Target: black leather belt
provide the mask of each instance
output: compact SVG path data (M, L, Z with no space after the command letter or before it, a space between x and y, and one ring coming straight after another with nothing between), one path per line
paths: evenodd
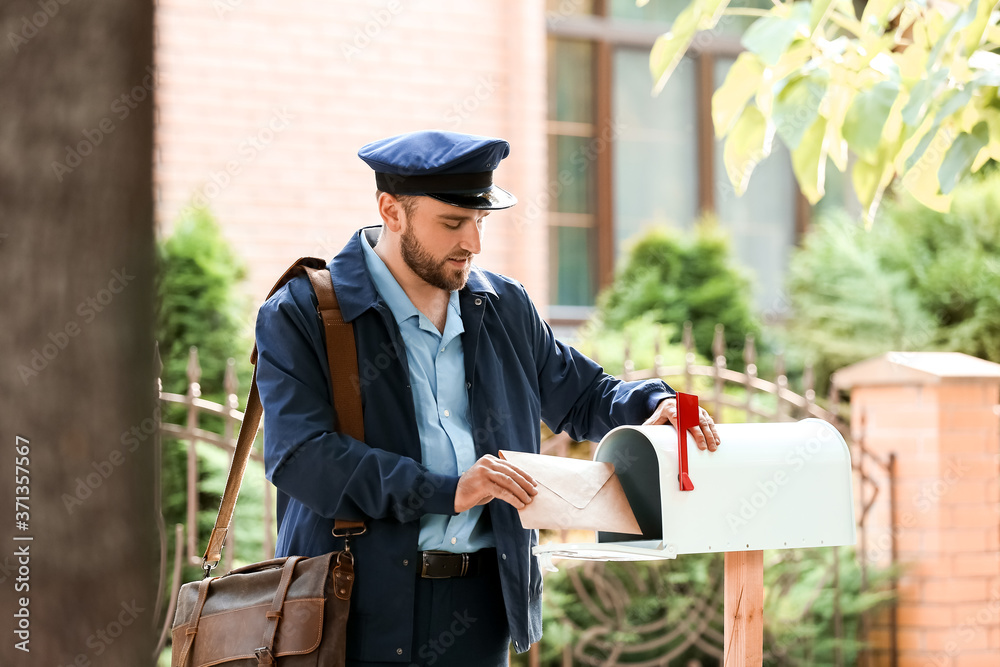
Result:
M473 576L481 574L490 566L496 567L496 554L495 549L485 549L470 553L455 553L440 551L425 551L419 552L421 559L420 577L434 579L443 578Z

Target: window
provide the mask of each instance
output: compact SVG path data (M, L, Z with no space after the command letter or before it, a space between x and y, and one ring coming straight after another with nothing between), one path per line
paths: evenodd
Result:
M587 312L579 307L592 306L598 290L610 283L632 240L654 225L689 230L703 213L714 212L731 239L734 256L754 278L759 309L782 310L780 295L789 256L810 212L795 183L787 151L776 142L774 153L757 167L746 194L736 198L722 163L722 142L716 141L711 121L711 97L741 49L738 38L753 18L724 16L718 29L697 42L697 52L689 52L658 96L652 98L648 61L649 49L686 5L687 0L653 0L640 9L633 0L548 0L549 109L548 126L551 183L558 183L550 200L550 318L565 321ZM732 5L768 7L771 0L749 0Z

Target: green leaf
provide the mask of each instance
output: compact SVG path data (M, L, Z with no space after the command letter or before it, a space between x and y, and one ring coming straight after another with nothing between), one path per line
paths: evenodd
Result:
M938 177L942 194L949 194L964 173L968 172L980 150L989 143L989 130L986 121L980 121L973 129L971 133L962 133L954 141L948 151L938 171Z
M798 146L802 136L818 116L820 105L826 93L829 76L826 72L818 70L807 75L796 77L787 82L775 96L772 111L772 119L778 134L791 151Z
M827 123L826 136L826 149L831 160L840 172L846 172L848 163L848 147L843 135L843 130L846 114L856 93L854 89L843 85L830 85L827 95L828 106L826 112Z
M904 166L904 172L910 170L923 156L945 119L952 114L957 112L967 105L971 98L973 86L967 85L964 89L952 91L945 99L938 110L933 122L923 135L911 154L906 159Z
M742 43L746 49L759 55L766 65L775 65L797 36L807 37L809 33L810 2L795 2L788 16L773 15L756 20L744 33Z
M974 86L968 85L961 89L956 89L948 92L940 106L936 115L936 120L940 121L965 107L971 99Z
M741 196L745 191L754 168L770 153L771 143L768 139L767 121L758 108L752 105L745 108L726 139L724 150L724 162L727 173L737 195Z
M746 104L753 96L759 85L765 68L755 54L743 51L736 59L730 68L723 83L712 96L712 113L716 136L720 138L728 133L732 126L740 116Z
M977 13L974 20L965 28L961 30L963 45L965 52L970 54L974 51L981 45L990 21L992 11L997 2L989 2L981 0L975 0L972 4L977 5Z
M934 45L929 55L927 64L928 70L936 66L938 60L941 54L948 45L955 33L970 25L976 17L978 6L981 0L970 0L964 10L956 14L948 23L948 27Z
M764 75L770 81L778 82L786 79L809 62L812 52L812 43L801 39L789 48L779 59L777 64L766 69ZM773 103L773 96L777 91L774 86L763 85L759 86L755 98L755 103L766 116L770 116Z
M709 30L714 28L730 0L700 0L690 4L677 16L669 32L659 36L656 40L650 54L650 69L654 82L653 95L659 94L680 61L690 47L696 32L700 30Z
M926 153L919 161L915 161L912 166L905 171L901 180L903 186L915 199L925 206L937 211L946 211L950 203L950 197L940 193L939 168L955 136L953 127L949 124L942 126L933 126L939 129L927 133L921 143L926 143L934 146L934 150Z
M927 77L922 79L915 84L910 92L909 98L901 111L903 121L911 126L918 126L936 94L937 89L946 82L949 72L948 68L942 68L933 72Z
M898 84L891 81L883 81L876 84L871 88L858 93L846 115L843 127L843 134L851 149L864 160L871 162L875 159L882 136L883 128L899 92Z
M800 143L791 153L792 166L801 191L811 204L815 204L825 195L825 179L826 153L823 147L827 124L826 119L819 117L803 135Z
M690 46L697 28L697 16L694 3L682 11L673 24L669 32L659 36L654 43L650 53L650 70L654 80L654 96L660 92Z
M868 0L862 13L861 22L866 29L872 32L881 32L894 8L899 4L899 0Z
M852 172L852 181L854 185L856 194L863 207L863 215L866 225L870 227L872 223L883 194L891 181L895 171L892 157L898 149L897 145L882 144L873 161L860 160L856 163Z
M814 32L819 25L828 13L832 11L833 7L838 0L813 0L811 4L810 19L809 23L810 33Z
M907 158L904 165L904 172L908 172L922 157L933 139L937 134L940 128L940 122L934 122L924 134L912 153Z

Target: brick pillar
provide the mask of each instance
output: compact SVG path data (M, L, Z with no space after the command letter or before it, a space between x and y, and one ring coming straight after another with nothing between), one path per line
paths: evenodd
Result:
M863 553L859 534L859 556L875 567L891 563L891 535L896 534L899 561L903 568L899 583L897 647L899 666L1000 666L1000 412L1000 365L956 353L892 353L844 368L833 376L838 389L851 391L852 430L856 438L863 435L866 448L884 461L895 453L895 516L890 516L889 484L885 470L866 460L865 469L880 489L866 522L867 542ZM890 613L875 618L869 636L878 665L890 665Z

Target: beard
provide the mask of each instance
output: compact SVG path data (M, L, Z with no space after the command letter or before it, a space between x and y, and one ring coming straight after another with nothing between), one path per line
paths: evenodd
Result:
M462 289L466 284L471 268L471 260L462 268L455 268L448 265L449 259L472 259L470 255L459 250L456 255L438 260L418 241L411 225L401 234L401 252L403 260L414 273L426 282L448 292Z

